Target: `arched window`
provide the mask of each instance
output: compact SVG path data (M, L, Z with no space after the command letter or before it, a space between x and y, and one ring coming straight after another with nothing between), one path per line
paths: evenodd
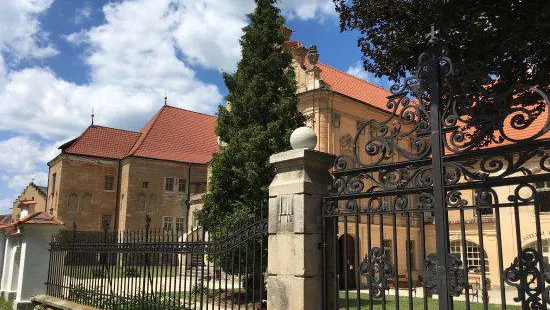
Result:
M542 241L541 239L542 247L542 252L543 260L548 264L550 260L550 239L543 239ZM537 241L534 241L525 246L524 249L530 248L534 249L538 251L538 248Z
M149 197L149 202L147 208L147 212L150 213L154 213L158 212L158 198L155 194L151 194Z
M145 194L141 193L137 195L137 211L141 212L145 212L146 210L146 202L147 198L146 198Z
M468 271L476 273L481 272L481 249L478 244L466 240L466 247L465 251L467 262ZM450 243L450 252L453 253L458 254L462 261L464 250L462 247L462 241L458 240ZM487 253L484 251L485 264L486 272L489 272L489 265Z
M80 211L84 210L85 211L89 211L91 208L92 200L92 196L88 193L87 193L83 195L81 199L81 204L79 210Z
M68 202L68 211L77 211L78 207L78 197L76 194L72 193L69 195Z

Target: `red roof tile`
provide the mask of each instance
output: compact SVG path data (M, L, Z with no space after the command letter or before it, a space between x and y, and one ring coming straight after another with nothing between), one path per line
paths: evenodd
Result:
M92 125L85 130L80 137L60 147L63 153L101 157L105 158L120 159L124 158L138 139L141 133L94 125Z
M47 213L43 211L41 211L29 215L18 220L13 223L12 225L17 226L21 224L49 224L60 225L60 226L64 225L64 223L56 218L56 217Z
M215 133L216 117L170 106L163 106L157 113L139 132L135 132L99 126L91 126L79 137L61 146L63 153L93 156L116 159L122 159L130 156L134 156L155 159L205 164L210 161L213 153L219 150Z
M0 229L5 229L11 233L17 233L18 231L17 226L24 224L42 224L57 225L62 226L65 224L54 216L47 213L43 211L40 211L26 216L20 219L13 222L10 222L6 219L0 223Z
M317 63L317 66L321 69L320 74L320 79L332 90L352 98L381 109L386 110L387 96L392 95L389 91L379 86L375 85L349 74L322 63Z
M205 164L211 160L212 154L218 150L217 139L215 133L216 117L170 106L164 106L141 130L141 136L128 155L141 157L175 161L197 163Z

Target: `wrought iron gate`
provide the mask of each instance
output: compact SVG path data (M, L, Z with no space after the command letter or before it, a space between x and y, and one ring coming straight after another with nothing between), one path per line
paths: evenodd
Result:
M452 62L432 35L426 52L419 57L419 65L414 75L404 80L402 85L394 85L386 105L388 112L385 120L365 119L356 133L353 154L342 154L336 159L332 174L334 178L331 194L323 200L324 243L335 246L324 246L324 309L414 309L470 309L475 302L478 308L489 309L489 303L495 303L494 309L547 309L550 278L549 258L550 204L550 135L550 100L538 87L515 86L511 89L502 89L505 83L490 75L482 64L465 65Z

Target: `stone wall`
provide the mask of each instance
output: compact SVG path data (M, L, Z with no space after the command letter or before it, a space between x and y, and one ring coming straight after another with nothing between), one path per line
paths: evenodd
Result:
M31 184L27 186L21 194L13 204L12 213L12 220L18 219L22 209L18 207L19 201L28 200L33 200L37 203L29 207L28 213L31 214L38 211L46 211L46 197L40 192L39 192L35 186Z
M189 165L185 163L172 162L137 158L128 158L123 161L123 171L121 197L122 201L120 212L121 218L120 229L130 229L143 228L145 223L144 218L147 213L152 217L151 225L153 229L163 227L163 217L168 216L173 217L173 228L176 229L176 219L181 218L187 224L187 203L188 195ZM203 165L192 165L191 171L190 188L191 192L198 191L204 191L206 181L207 167ZM165 188L165 178L174 178L173 190L168 192ZM183 179L185 183L185 191L179 191L179 179Z
M50 182L54 179L52 175L56 174L56 181L55 192L53 185L49 186L50 207L53 208L53 215L69 225L75 222L79 230L101 230L102 216L111 216L111 228L114 224L114 219L117 195L118 169L118 161L63 154L51 165L49 174ZM105 176L113 176L113 190L105 190Z

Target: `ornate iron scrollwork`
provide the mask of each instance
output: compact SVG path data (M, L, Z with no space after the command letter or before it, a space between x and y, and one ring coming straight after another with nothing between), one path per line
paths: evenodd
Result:
M453 296L459 296L464 288L466 288L466 272L459 255L452 253L448 253L448 264L447 268L449 284L449 294ZM438 277L439 275L437 254L433 253L429 254L425 264L424 283L427 294L438 294Z
M544 261L541 254L536 250L532 248L528 248L521 251L509 268L505 269L503 276L506 283L516 288L519 294L513 299L517 302L525 301L529 309L546 309L543 305L543 299L546 303L550 303L549 294L550 286L545 285L550 282L550 268Z
M394 268L392 264L384 254L384 249L377 247L371 249L370 255L366 255L363 261L359 266L359 273L367 277L367 285L370 289L370 293L374 299L381 299L388 286L388 279L391 278L394 272Z

